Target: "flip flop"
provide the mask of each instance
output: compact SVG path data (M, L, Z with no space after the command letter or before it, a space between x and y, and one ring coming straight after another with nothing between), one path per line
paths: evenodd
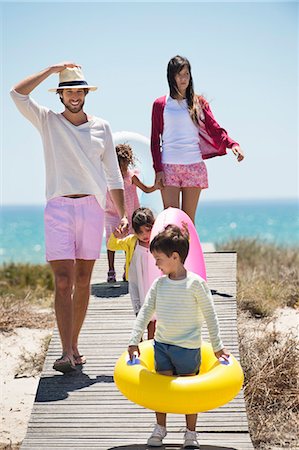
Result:
M86 357L83 355L79 355L75 356L74 354L75 364L76 365L84 365L86 362Z
M54 362L53 369L57 371L59 371L63 373L67 373L75 371L75 366L72 365L71 359L67 356L62 356L62 357L58 359Z

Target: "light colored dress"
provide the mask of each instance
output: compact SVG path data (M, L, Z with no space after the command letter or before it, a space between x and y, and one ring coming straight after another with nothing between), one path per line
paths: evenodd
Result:
M131 220L133 212L140 206L136 186L132 183L132 179L134 175L138 175L136 170L128 170L127 175L123 177L124 185L124 192L125 206L128 217L129 223L129 233L133 233ZM106 196L105 221L106 245L111 234L119 224L120 218L110 194L108 190Z
M150 287L148 265L148 255L149 249L140 245L137 240L135 249L129 268L129 291L131 298L133 309L135 314L138 314L139 311L144 302L147 293Z

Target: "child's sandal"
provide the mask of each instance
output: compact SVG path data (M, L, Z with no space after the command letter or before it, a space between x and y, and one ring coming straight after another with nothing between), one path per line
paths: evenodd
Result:
M115 270L109 270L107 274L107 282L109 283L116 282L116 275Z

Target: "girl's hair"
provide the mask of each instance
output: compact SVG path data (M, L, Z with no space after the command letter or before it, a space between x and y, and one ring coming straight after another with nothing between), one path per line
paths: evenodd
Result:
M189 250L189 235L187 227L185 227L182 229L175 225L167 225L164 230L156 235L153 239L150 244L150 249L151 253L154 251L161 252L165 254L169 257L176 251L179 255L182 263L184 263L187 257Z
M138 234L142 225L144 225L150 228L152 228L155 220L154 217L153 212L148 208L143 207L139 207L133 212L132 219L132 226L134 231Z
M118 144L116 147L116 151L119 163L124 162L128 164L129 167L129 165L134 166L134 157L132 149L130 145L125 143L123 144Z
M170 96L173 98L177 98L180 94L175 80L175 76L185 67L189 70L190 78L189 84L186 90L186 97L190 116L193 122L198 125L199 121L204 119L203 111L202 110L207 104L207 102L203 96L197 96L194 91L192 74L191 73L191 66L189 61L187 58L177 55L170 60L167 67L167 76L170 92Z

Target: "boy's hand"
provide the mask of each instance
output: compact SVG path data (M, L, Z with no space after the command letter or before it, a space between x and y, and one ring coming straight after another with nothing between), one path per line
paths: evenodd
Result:
M140 355L140 351L138 346L132 345L130 346L128 346L128 354L129 352L130 361L134 360L133 359L134 353L137 353L139 357Z
M224 360L228 361L228 359L230 355L230 353L224 348L216 352L214 352L214 353L217 359L221 358L221 356Z

